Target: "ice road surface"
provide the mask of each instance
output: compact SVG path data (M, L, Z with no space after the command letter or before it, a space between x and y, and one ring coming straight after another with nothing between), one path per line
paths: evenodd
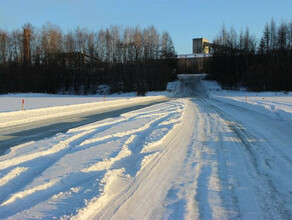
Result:
M116 118L111 118L82 126L36 142L30 142L10 148L8 152L0 157L0 218L5 219L168 219L292 219L292 131L291 123L283 119L259 112L259 110L208 97L199 77L191 76L183 76L177 94L180 98L126 113Z

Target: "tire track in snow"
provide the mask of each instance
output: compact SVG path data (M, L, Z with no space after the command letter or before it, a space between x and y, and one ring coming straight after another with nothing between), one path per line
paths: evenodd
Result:
M192 140L188 146L186 157L184 160L183 165L177 179L174 182L172 186L168 191L164 203L164 205L166 208L163 215L163 219L199 219L199 206L197 201L194 197L197 195L198 183L197 179L201 173L202 165L197 163L200 163L201 153L203 146L201 145L196 145L197 151L194 151L193 147L197 141L192 137ZM202 117L198 117L198 109L196 105L193 104L195 117L193 123L196 127L200 127L203 122ZM193 136L202 130L199 129L195 129L192 135ZM200 133L199 137L202 137L203 140L204 138ZM192 169L195 167L195 170Z
M58 195L61 194L72 191L76 188L78 188L80 192L86 194L89 189L88 187L92 184L93 189L96 188L95 179L98 176L103 176L103 172L99 172L99 175L87 174L83 176L79 174L78 177L76 175L70 175L63 178L54 179L50 182L43 184L38 185L32 188L28 188L23 191L20 191L14 194L7 200L6 199L6 204L0 206L1 217L5 218L14 219L22 219L24 215L26 218L28 214L32 214L31 218L36 215L30 212L35 206L40 206L47 203L50 212L50 204L54 200L58 199ZM81 196L80 201L72 201L76 204L80 204L83 198ZM51 214L48 218L49 219L53 218L55 214ZM60 216L63 214L62 210L59 210ZM66 205L71 207L74 204L72 203ZM74 210L72 208L72 213ZM20 215L22 217L17 217Z
M137 136L138 135L131 135L128 139L123 146L121 151L119 152L117 156L107 159L107 158L102 161L92 165L91 166L87 168L82 170L82 172L89 172L106 170L110 169L113 164L118 161L122 159L131 155L133 153L129 150L128 146L131 142L132 143Z
M28 168L26 167L17 167L7 173L6 175L0 178L0 187L6 184L22 173L28 170Z
M142 151L140 148L135 148L131 150L135 150L129 154L128 157L124 157L120 158L118 156L113 159L115 163L114 164L110 163L110 165L113 165L113 170L119 170L123 169L123 174L129 178L129 176L136 177L139 173L146 165L150 161L158 154L154 153L151 154L147 153L143 153L143 149L146 147L142 147ZM142 131L142 135L135 133L135 143L132 142L133 135L128 139L131 145L129 148L133 147L138 145L145 146L145 144L141 144L146 141L144 139L148 136L150 132L152 132L153 127L166 125L179 123L181 121L176 119L176 120L171 119L167 121L164 113L162 118L158 116L157 120L154 120L150 122L152 126L144 126L148 128L144 131L139 129L140 134ZM90 208L88 209L81 210L77 216L83 216L81 217L93 215L94 213L99 211L104 206L98 205L93 205L101 202L104 198L107 192L100 198L93 198L90 206L94 206L94 212ZM130 176L128 170L122 167L127 164L127 167L135 167L139 164L136 163L140 163L141 168L134 172L130 172ZM147 144L148 147L150 144L157 145L157 142L161 143L160 139L159 141L155 141ZM172 116L173 112L168 112L167 116L169 117ZM99 167L99 163L92 166L95 168ZM163 135L163 139L167 136L169 132ZM110 159L106 159L106 161L112 162L110 157ZM137 157L145 158L143 159L137 159ZM120 159L121 160L115 160L119 158ZM107 167L108 170L111 167ZM152 124L153 121L156 123ZM125 143L129 144L128 141ZM141 118L140 116L136 118ZM165 124L162 122L167 122ZM159 116L160 114L155 115ZM178 113L180 112L182 111L178 111ZM99 162L102 163L104 162Z
M230 148L234 148L237 145L229 134L230 130L218 114L211 109L200 99L194 99L194 113L196 116L194 123L195 128L193 135L193 141L188 148L188 152L181 172L178 176L179 178L174 182L173 186L169 191L169 197L166 198L165 203L166 209L163 218L194 219L229 219L240 218L242 210L238 203L238 194L234 190L236 186L235 177L233 172L241 172L230 169L233 155L229 155Z
M152 110L145 111L145 109L141 110L134 111L126 113L125 112L122 116L130 118L131 117L141 116L145 116L151 114L156 114L166 110L169 111L174 111L181 107L181 104L184 102L177 100L173 101L172 101L164 103L166 106L161 106L160 108Z
M241 217L241 211L238 205L238 195L233 191L234 185L232 173L230 169L232 163L229 159L233 157L233 155L227 155L229 144L233 148L237 140L228 134L231 132L228 126L226 126L225 120L223 120L207 103L206 105L205 99L200 98L197 102L201 112L206 112L206 118L208 121L209 127L213 129L209 133L209 137L207 138L207 142L213 150L216 166L215 170L217 170L215 174L217 179L220 183L220 188L219 192L221 199L222 204L226 217L224 218L232 219Z
M97 132L94 130L89 130L73 136L65 140L60 142L52 147L44 151L37 152L30 154L25 155L10 159L2 161L0 161L0 165L1 169L5 169L10 167L13 166L21 164L25 162L30 161L36 158L38 158L57 153L61 151L75 146L87 139L89 136L94 134Z
M62 141L48 149L44 151L37 152L33 154L29 154L21 156L17 158L7 159L3 161L0 161L0 169L5 169L11 166L17 165L42 156L46 156L52 154L57 153L67 148L71 148L76 146L83 142L97 133L98 133L107 129L114 125L118 125L132 118L123 118L125 117L109 122L99 123L96 125L83 126L80 128L70 129L66 134L66 135L70 135L70 133L74 133L78 132L74 135L63 141ZM4 155L4 156L8 156L9 154L8 155ZM14 147L13 150L15 150Z
M11 198L18 198L19 193L25 194L24 191L17 193L20 189L33 182L33 180L42 174L46 170L53 165L61 158L72 148L78 145L88 138L105 129L109 128L109 125L111 125L114 123L102 123L102 126L97 126L98 130L90 129L89 131L88 129L82 132L72 136L65 140L60 142L49 149L45 151L38 152L18 157L16 161L14 158L2 161L1 168L5 169L9 167L27 162L35 159L39 160L40 157L44 157L52 154L56 154L54 159L50 162L45 164L45 166L41 166L33 171L34 175L32 179L30 178L25 178L29 176L28 175L32 176L30 172L22 178L27 180L22 182L24 183L17 186L19 187L13 189L15 193L8 191L12 196L8 198L9 202ZM118 123L115 122L116 125L123 121L127 121L127 118L122 120L118 120ZM9 195L7 194L3 195L3 199ZM46 185L47 187L46 189L54 185ZM68 150L65 152L60 152L63 150ZM67 133L73 133L70 131ZM5 204L5 202L1 204ZM74 133L74 128L73 131Z
M285 201L279 196L278 191L270 177L268 173L262 170L260 163L258 160L259 156L252 150L253 146L247 141L251 138L243 130L242 128L235 124L229 125L232 130L237 136L241 141L241 142L245 148L252 165L254 169L255 174L254 179L259 181L261 184L256 186L257 190L257 194L262 198L262 203L266 204L262 208L266 218L271 218L276 219L284 217L290 218L290 213L284 208L288 202ZM267 198L267 191L269 192L269 196ZM262 191L263 187L265 190L264 192Z
M113 138L120 138L138 133L146 130L150 128L153 124L157 124L157 122L160 122L170 116L168 115L170 114L166 113L161 116L152 120L141 127L125 131L114 133L116 134L112 134L100 137L89 139L86 140L81 143L80 146L84 146L85 147L96 144L97 143L101 141L107 141Z
M199 217L202 219L227 219L226 207L224 207L220 192L222 187L218 175L218 163L220 162L216 156L216 146L212 145L212 141L216 138L216 134L215 129L217 126L216 120L210 115L207 109L202 109L200 110L206 114L202 114L203 122L203 126L201 125L200 127L205 127L201 131L197 137L202 137L201 143L202 145L199 152L197 152L197 158L195 170L197 172L195 180L196 190L195 199L199 209ZM191 207L189 207L189 212L191 212ZM214 122L211 124L211 120Z
M24 190L24 191L19 192L14 194L7 200L0 205L1 206L5 206L12 203L17 200L20 199L21 199L33 194L34 193L45 190L54 185L59 181L57 180L52 180L42 185L39 185L33 188Z
M117 125L131 119L135 119L139 114L133 115L135 116L127 118L123 117L117 120L112 120L114 121L108 122L100 123L96 125L85 126L86 129L82 129L84 126L80 128L68 130L67 134L74 133L81 131L81 133L78 133L63 141L62 141L45 151L38 152L31 154L26 155L16 158L8 159L0 162L1 168L6 169L10 167L34 160L35 159L39 159L39 157L43 157L47 156L51 154L56 154L55 158L51 162L46 164L46 166L40 166L38 170L34 170L33 173L38 175L33 176L35 178L40 175L47 169L52 166L70 150L84 141L98 133L107 129L114 125ZM15 192L27 185L34 180L32 179L29 181L24 181L23 184L17 185L19 186L13 190ZM13 192L9 191L4 196L3 194L3 199L9 194ZM60 154L60 151L64 150L68 150L65 152ZM23 178L31 174L29 173ZM13 148L14 152L16 150ZM144 114L146 113L141 113Z
M253 184L252 179L253 177L250 176L250 169L246 165L246 159L240 150L241 146L240 140L233 132L228 125L228 122L223 118L222 114L219 113L207 103L205 99L200 101L202 106L206 109L208 108L210 113L214 113L218 115L217 121L221 121L223 128L223 139L219 134L219 139L223 142L219 144L224 147L225 151L228 152L227 163L230 163L229 168L232 169L227 170L228 188L224 188L226 189L225 193L222 192L222 199L225 200L222 204L230 204L230 197L232 200L234 205L238 207L231 209L231 213L230 219L234 215L241 218L263 218L259 205L258 198L254 195L256 195L256 191L250 186ZM229 197L223 196L227 194L231 194L233 196ZM221 178L224 180L221 182L226 182L225 178ZM236 156L238 158L231 159ZM249 202L247 202L247 198L249 198Z
M266 145L265 150L268 154L267 150L273 151L269 154L273 155L277 155L277 157L282 157L278 159L282 161L286 161L288 167L292 167L292 160L287 156L292 153L290 148L289 147L291 143L291 139L290 139L285 142L283 139L287 139L288 138L278 133L282 129L277 121L278 120L273 120L274 123L272 125L268 131L268 132L273 134L273 139L272 139L268 136L267 135L266 131L263 132L262 129L254 129L248 133L252 134L255 133L261 138L261 142L266 142L270 143ZM206 104L213 108L217 105L216 109L227 116L233 120L231 121L239 121L238 125L240 123L242 124L246 121L240 121L239 120L240 118L233 117L230 113L226 112L226 110L222 109L222 102L215 100L208 100L210 104ZM270 120L267 116L261 113L252 111L236 105L227 103L223 103L226 107L235 108L238 112L238 109L245 111L248 113L252 113L251 112L255 113L258 117L262 117L267 119ZM251 128L251 122L246 122L250 130ZM258 118L254 117L254 121L252 121L252 124L257 124L255 123L257 119ZM278 148L272 147L278 144ZM278 130L279 131L275 134L274 130ZM265 127L265 129L269 129L268 127ZM262 121L258 121L256 122L261 122ZM252 139L255 140L257 139Z
M235 119L228 114L224 113L219 109L213 105L207 102L209 106L211 105L214 110L224 119L227 125L239 140L238 145L243 146L239 149L244 152L242 155L250 162L245 164L249 177L251 180L250 184L256 189L255 193L258 197L256 200L261 210L261 214L263 218L271 218L275 219L282 218L291 218L291 213L287 206L291 201L285 199L289 199L281 193L281 189L275 185L275 181L274 174L271 169L272 167L267 166L265 162L266 150L264 149L271 148L266 142L262 145L258 138L249 133L249 132L236 122L231 122Z
M21 212L27 210L30 206L32 209L34 205L39 204L43 204L46 200L52 196L52 194L58 193L58 190L66 191L68 188L72 187L72 183L71 185L61 187L60 184L62 184L62 180L57 183L50 186L45 184L43 184L47 187L44 191L44 193L41 193L42 189L42 184L35 186L34 191L35 192L29 191L27 187L25 190L24 186L29 186L29 183L33 182L34 179L38 178L41 174L45 176L45 172L49 167L53 167L55 163L62 158L69 153L69 154L74 153L75 147L80 145L84 140L82 139L83 135L80 134L90 134L91 137L95 135L95 131L90 126L90 129L85 129L85 131L81 129L79 130L72 129L67 133L72 133L76 137L77 134L80 139L69 139L74 141L69 143L73 144L64 151L60 151L55 154L45 155L44 158L49 156L53 156L54 161L51 163L44 166L42 170L39 170L39 173L30 181L22 185L19 189L22 188L22 191L15 190L16 193L13 194L5 200L10 202L4 202L5 206L7 206L8 210L7 216L10 216L8 206L13 205L14 201L19 200L20 195L26 194L28 199L25 199L27 203L32 203L29 205L27 204L22 207L18 207L18 208L14 210L19 210L16 212ZM172 108L172 112L169 114L164 114L155 121L156 122L151 121L152 123L150 127L148 128L149 132L163 122L169 120L167 119L173 120L171 119L176 114L173 112L174 108ZM180 114L181 107L182 103L178 101L176 104L178 108L177 114ZM132 120L139 120L141 115L138 115L134 117L133 116ZM135 131L140 136L142 135L138 133L146 130L140 129ZM89 181L84 179L88 178L82 177L80 181L81 183L83 178L84 181ZM23 164L27 164L32 162L28 161L21 163ZM94 175L91 175L91 178L97 175L97 172L94 172ZM36 196L32 197L32 194L38 192ZM117 135L117 138L125 137L126 136L121 136ZM50 192L45 192L45 191L50 189ZM78 187L79 186L75 184L74 187ZM127 137L131 134L127 133ZM100 131L101 126L98 126ZM107 128L110 129L111 125ZM40 159L39 157L34 159ZM3 207L1 211L4 211ZM172 107L170 105L169 109ZM167 124L163 126L168 126ZM90 137L88 135L86 138ZM152 115L153 117L156 115ZM138 149L134 149L134 151ZM162 125L159 126L163 127ZM175 121L172 122L175 123ZM77 133L80 132L82 133Z
M202 106L198 99L196 99L197 109L195 113L199 118L196 127L200 128L193 136L194 140L194 144L190 146L191 154L187 157L189 165L189 170L184 172L191 172L190 170L194 169L195 174L191 176L187 174L192 181L193 187L192 185L187 188L185 194L189 196L187 206L187 212L185 216L188 219L198 218L205 219L226 219L229 213L226 211L232 207L227 207L222 198L222 191L225 191L219 176L219 165L221 162L217 156L217 147L214 143L217 141L218 129L219 125L217 122L217 118L204 106ZM192 205L197 205L195 210ZM192 192L190 195L188 189Z
M22 180L18 180L22 182L19 183L11 189L10 189L3 193L3 198L0 199L0 202L4 202L3 201L10 193L12 198L16 193L22 189L25 190L25 186L27 186L31 183L39 176L43 173L50 167L51 167L65 155L69 153L70 149L74 147L96 133L96 131L90 130L74 135L65 140L60 142L47 150L26 155L2 161L0 163L2 169L6 169L12 167L16 165L23 164L28 167L38 161L39 166L34 166L28 170L25 171L28 171L21 176ZM44 163L41 159L47 158Z
M117 198L119 200L114 200L110 203L101 211L93 218L111 218L115 219L116 217L121 218L132 218L129 216L136 216L136 218L156 218L152 216L155 214L155 208L159 203L159 199L157 200L149 197L160 196L160 192L163 194L167 192L163 190L159 190L160 187L167 187L169 182L167 181L170 177L167 176L171 173L166 171L167 170L171 169L167 164L169 163L173 165L178 163L171 163L179 160L184 153L183 149L174 157L172 157L168 154L173 154L175 147L178 143L173 140L180 140L177 138L181 130L180 128L186 124L190 125L191 120L188 120L189 114L182 124L171 131L167 140L163 143L164 147L162 149L161 153L156 156L153 156L144 169L141 173L134 178L130 185L121 192ZM127 208L129 205L136 208L130 212L131 209ZM156 189L159 194L151 193L151 192ZM189 133L185 134L183 132L183 136L187 137ZM147 182L155 184L153 185L147 185ZM160 175L155 175L156 171L160 173ZM84 215L88 218L92 218L92 216ZM130 201L134 202L135 204L130 205L131 203ZM138 196L140 199L136 200L135 198ZM152 204L150 204L156 201L156 205ZM80 219L85 216L79 216ZM153 178L157 178L155 182ZM141 197L142 194L145 197ZM164 167L164 169L160 168ZM137 205L139 204L143 206ZM187 138L183 139L186 140Z

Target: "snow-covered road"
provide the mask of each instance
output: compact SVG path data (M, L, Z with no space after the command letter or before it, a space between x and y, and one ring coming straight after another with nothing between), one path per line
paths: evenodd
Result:
M179 91L194 97L184 97L123 114L119 117L111 118L72 129L65 133L61 133L49 138L14 147L6 154L0 157L0 217L14 219L51 218L74 219L281 219L292 219L292 135L291 123L271 117L248 109L205 97L200 92L201 88L196 79L186 79Z
M116 117L124 113L169 100L169 98L162 96L151 96L147 97L134 97L127 99L119 99L111 101L90 103L63 106L59 106L21 111L4 112L0 114L0 155L9 148L29 141L34 141L49 137L61 132L63 133L72 128L102 120L102 119Z

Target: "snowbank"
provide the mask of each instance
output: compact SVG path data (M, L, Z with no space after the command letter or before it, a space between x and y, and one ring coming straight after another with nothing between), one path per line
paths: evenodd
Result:
M0 113L0 128L35 122L48 119L64 117L76 114L74 115L94 111L96 112L112 109L131 106L141 104L152 101L166 100L166 96L156 96L138 97L122 99L112 100L114 101L97 102L81 104L72 105L64 106L59 106L44 108L35 109L22 111L6 112Z
M23 98L25 103L23 108L27 110L32 109L59 106L79 104L98 102L103 102L104 100L111 101L121 99L126 99L136 97L135 92L132 93L127 93L107 95L105 97L102 95L88 95L84 96L74 95L59 95L39 93L24 93L12 94L0 95L0 112L18 111L22 109L22 100Z
M220 86L216 81L212 81L202 80L202 84L207 88L209 97L215 99L231 104L235 105L251 110L273 117L292 122L292 93L276 92L249 92L242 89L237 91L226 90L222 90Z
M5 112L18 111L22 109L22 99L24 99L24 109L27 110L50 107L80 104L100 102L117 100L122 99L128 99L137 97L136 92L124 93L116 93L108 95L107 92L105 92L106 96L100 94L92 95L64 95L56 94L34 93L21 93L0 95L0 113ZM174 97L177 89L178 81L170 82L167 87L167 91L155 91L147 92L145 96L161 96ZM104 88L103 88L103 91L108 91Z

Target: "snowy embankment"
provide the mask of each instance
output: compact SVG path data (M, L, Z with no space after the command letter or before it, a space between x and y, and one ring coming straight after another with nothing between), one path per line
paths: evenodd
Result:
M10 126L14 126L23 124L36 122L44 120L69 116L75 114L79 114L87 112L91 112L95 111L97 112L109 110L114 110L112 109L142 104L151 101L157 101L164 100L167 98L164 96L155 95L157 96L149 96L143 97L121 98L116 100L108 101L101 101L88 103L71 105L63 106L57 106L45 108L41 108L22 111L4 112L0 113L0 128L4 128ZM61 104L58 101L55 105Z
M72 95L54 95L50 94L32 93L21 93L17 94L0 95L0 113L5 112L18 111L22 109L22 99L24 99L24 109L27 110L59 106L81 104L97 102L110 101L121 99L127 99L135 97L135 93L128 93L117 95L119 94L108 95L104 97L103 95L88 95L84 96Z
M101 209L110 203L125 189L142 180L145 174L143 170L151 163L155 164L159 161L164 161L169 165L158 170L159 174L156 178L168 176L172 173L168 169L172 168L177 162L179 153L168 150L169 144L173 147L177 146L171 138L175 137L177 132L181 132L183 124L189 121L185 116L186 100L177 100L159 104L124 114L117 118L112 118L73 129L63 134L58 134L50 138L35 142L31 142L11 148L10 152L0 157L0 212L2 218L11 217L11 219L65 217L88 218L98 214ZM165 185L159 183L158 191L166 194L166 189L159 189ZM167 153L176 153L170 157L162 157ZM146 189L153 186L151 182ZM157 198L164 195L156 194ZM154 97L144 97L148 99Z
M258 92L238 91L222 90L220 86L219 86L217 82L213 81L202 80L203 85L205 86L208 92L209 97L215 99L231 104L235 105L254 111L270 116L284 120L292 122L292 93L274 92Z
M62 95L39 93L21 93L0 95L0 112L6 112L17 111L22 110L22 100L24 100L24 109L27 110L42 108L70 105L90 103L99 102L119 100L124 99L124 100L131 99L137 97L136 93L137 92L108 94L108 89L104 91L106 95L102 95L98 94L94 95ZM177 88L178 80L173 82L169 82L167 87L167 91L149 92L146 93L146 96L160 96L173 97Z
M86 95L82 96L74 95L55 95L51 94L31 93L24 93L14 94L0 95L0 113L5 112L18 111L22 109L22 100L24 100L24 109L27 110L42 108L70 105L73 105L98 102L119 100L123 99L125 100L137 97L135 92L130 93L126 93L106 95L107 96L99 95ZM162 96L160 95L168 96L172 96L172 92L148 92L146 96Z

